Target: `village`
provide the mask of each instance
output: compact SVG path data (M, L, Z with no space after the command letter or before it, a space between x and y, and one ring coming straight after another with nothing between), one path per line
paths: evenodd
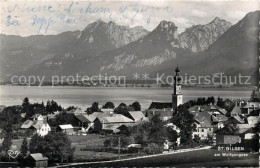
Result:
M180 79L180 71L178 67L175 70L175 75L171 102L152 102L148 109L142 110L138 101L128 105L121 103L117 108L113 103L109 101L101 107L96 101L87 109L72 107L63 110L55 101L51 101L46 104L38 104L30 105L29 99L25 98L21 106L9 107L2 106L0 114L1 124L0 130L1 162L11 162L15 164L37 167L57 166L74 162L81 162L102 161L143 156L164 153L169 153L183 149L203 148L207 146L218 151L224 151L252 153L258 152L259 133L259 124L260 98L259 87L249 96L249 100L233 100L210 97L194 99L184 103Z

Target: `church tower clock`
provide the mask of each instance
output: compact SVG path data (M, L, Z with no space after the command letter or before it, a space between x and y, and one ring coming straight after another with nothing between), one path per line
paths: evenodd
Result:
M175 70L175 74L176 72L174 79L174 91L172 95L172 107L174 111L179 105L183 104L183 97L181 89L181 78L179 72L180 74L180 71L178 67L178 65L176 69Z

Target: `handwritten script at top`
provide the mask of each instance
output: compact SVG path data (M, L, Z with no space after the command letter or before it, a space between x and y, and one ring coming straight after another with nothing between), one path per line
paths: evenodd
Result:
M32 5L28 3L17 3L13 5L9 5L7 8L6 19L5 27L32 26L36 30L38 34L47 34L50 29L55 27L55 24L61 24L65 25L80 24L88 23L93 17L100 18L117 23L123 20L128 19L132 23L134 23L139 15L142 15L142 20L145 24L149 24L153 21L153 17L161 13L165 13L167 14L173 12L172 8L167 6L161 7L131 5L116 5L116 8L112 5L105 5L100 3L94 2L80 2L60 3L62 2L49 5L47 1L46 4Z

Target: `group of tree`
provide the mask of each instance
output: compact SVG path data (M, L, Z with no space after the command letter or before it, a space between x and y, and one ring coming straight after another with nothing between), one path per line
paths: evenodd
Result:
M73 126L77 126L78 122L74 114L72 113L68 113L64 110L65 111L60 112L60 114L56 115L56 119L54 120L49 120L48 122L51 127L55 127L56 128L60 125L67 124L71 124Z
M43 137L36 134L31 138L29 145L29 149L30 153L41 153L45 156L49 158L49 162L57 161L58 162L62 162L66 161L67 162L71 162L73 159L73 157L75 149L71 146L71 142L69 138L64 133L60 132L52 132L54 131L50 132L45 136Z
M197 105L203 106L204 105L215 105L215 99L212 95L212 97L204 98L206 97L200 97L194 100L189 100L188 103L189 103L191 107Z
M52 114L57 111L62 111L62 107L61 106L57 104L58 103L52 100L51 101L47 100L46 107L43 102L41 103L30 103L28 97L25 97L22 104L22 112L26 114L25 117L27 119L31 117L36 114L41 114L43 115Z
M11 106L4 108L2 112L0 114L0 128L2 128L3 129L1 135L2 138L4 138L3 142L0 149L2 150L0 151L5 151L9 150L12 143L12 139L14 134L14 131L17 131L20 127L19 123L20 124L22 120L22 119L20 115L21 111L21 108L18 106Z
M102 107L104 109L114 109L114 113L118 114L122 114L127 116L128 118L128 111L139 111L141 110L141 106L139 102L134 102L128 106L124 103L120 103L116 108L114 104L115 103L108 101L110 102L106 102ZM101 109L99 108L99 104L98 102L94 102L91 107L87 108L87 113L90 114L91 114L95 112L101 112Z

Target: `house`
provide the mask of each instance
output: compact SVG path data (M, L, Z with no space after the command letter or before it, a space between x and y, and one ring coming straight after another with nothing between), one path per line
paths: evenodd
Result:
M216 137L216 144L219 145L228 144L232 144L241 143L241 137L238 135L221 135L217 134Z
M138 122L148 121L150 120L146 117L145 116L142 111L129 111L130 117L130 119L135 120L133 121Z
M253 127L257 125L260 121L260 116L250 116L248 117L247 118L248 124Z
M232 118L233 117L234 117L242 114L241 109L240 107L236 106L232 109L232 110L230 114Z
M252 128L253 128L253 126L249 124L237 124L236 127L236 133L239 134L245 133L247 131Z
M60 113L61 112L57 111L52 114L48 114L47 117L47 121L56 121L56 116L60 114Z
M74 134L74 130L72 125L71 124L67 124L65 125L59 125L57 129L57 131L60 131L68 135L73 135Z
M241 112L243 115L247 115L251 113L251 112L260 108L260 102L248 102L246 105L241 108Z
M102 108L100 110L102 111L100 112L113 114L114 113L114 109L109 109L111 108L106 109Z
M46 118L44 117L40 114L36 114L31 117L30 118L30 119L35 120L44 120Z
M127 146L127 148L131 148L140 149L142 148L142 145L140 144L131 144Z
M219 114L221 115L212 116L212 123L216 125L218 129L220 129L224 127L224 123L229 120L228 119L225 115Z
M77 114L79 115L75 115L75 116L78 121L78 126L83 127L87 127L92 123L93 123L96 118L94 115L87 115Z
M39 134L37 135L43 136L47 135L49 131L50 132L51 131L51 127L49 125L46 120L36 120L32 122L34 123L30 126L30 128L29 129L34 131L32 132Z
M195 121L196 129L197 130L193 131L192 136L194 139L195 135L196 135L200 137L200 139L207 139L208 136L213 136L214 128L211 121L212 121L212 116L207 112L195 112L197 113L192 113L194 116Z
M147 109L150 110L159 110L170 109L168 108L172 109L172 103L170 102L152 102L149 108Z
M206 105L202 106L196 105L188 109L189 112L207 112L212 115L216 116L217 115L226 115L227 111L224 109L218 106L214 105Z
M43 156L41 153L33 153L35 154L30 154L26 159L26 166L33 167L41 168L43 167L47 167L48 165L48 158Z
M99 133L103 131L111 132L114 133L118 133L119 128L124 125L125 126L121 128L127 127L133 125L134 125L135 122L127 117L123 116L125 115L118 114L117 115L106 117L101 117L103 118L97 117L94 121L94 131Z
M168 109L164 108L166 109L160 110L156 109L158 110L151 109L153 110L148 110L144 112L145 117L147 117L150 121L154 115L160 115L160 118L164 121L166 121L172 118L173 117L173 113L172 109Z

